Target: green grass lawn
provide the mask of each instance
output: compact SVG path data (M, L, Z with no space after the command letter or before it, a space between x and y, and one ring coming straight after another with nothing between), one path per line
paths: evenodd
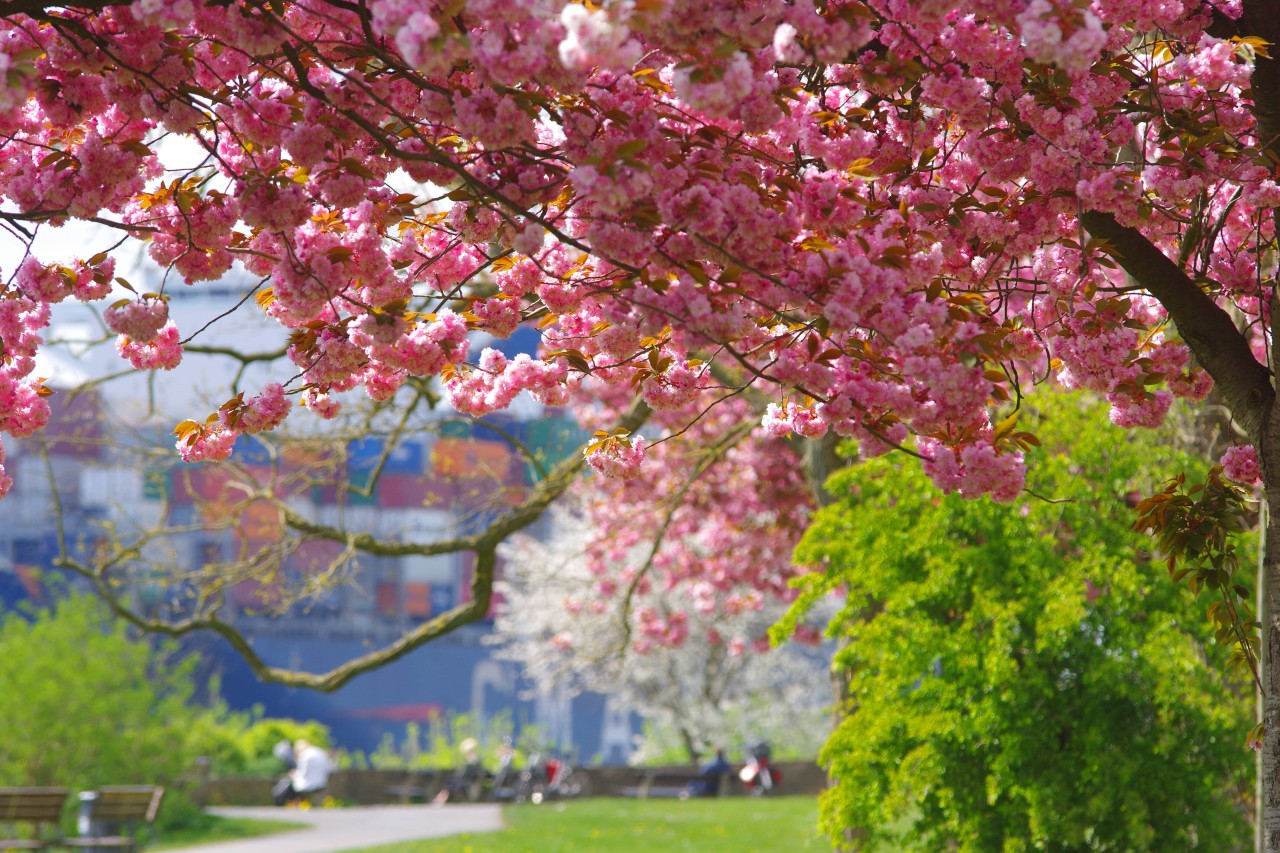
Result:
M201 814L198 820L191 825L178 829L167 830L158 836L154 844L148 845L146 849L156 851L208 843L256 837L305 828L307 824L287 821L224 817L208 814Z
M600 798L532 806L514 806L504 809L504 831L382 846L360 853L575 853L653 853L659 851L697 851L701 853L791 853L795 851L830 853L832 846L816 832L817 804L812 797L782 797L774 798L731 798L719 800L633 800Z

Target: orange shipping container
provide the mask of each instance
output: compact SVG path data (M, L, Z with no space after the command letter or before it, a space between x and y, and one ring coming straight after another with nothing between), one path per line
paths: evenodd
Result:
M316 472L319 468L321 474L329 474L336 473L342 458L333 447L318 445L296 444L285 444L280 455L288 469L309 472Z
M404 583L404 615L424 618L429 617L431 613L430 583L413 583Z
M283 538L284 528L283 517L280 508L270 500L260 499L252 502L241 514L239 520L239 532L246 545L252 547L279 542Z
M436 475L446 478L485 478L493 480L504 481L508 478L512 469L513 454L510 446L501 442L454 438L440 438L431 449L432 464Z

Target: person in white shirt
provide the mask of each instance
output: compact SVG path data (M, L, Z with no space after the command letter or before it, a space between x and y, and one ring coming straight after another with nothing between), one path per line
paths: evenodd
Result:
M300 738L294 745L296 767L289 774L289 787L284 795L285 802L295 802L324 789L327 785L328 778L332 768L332 762L325 750Z

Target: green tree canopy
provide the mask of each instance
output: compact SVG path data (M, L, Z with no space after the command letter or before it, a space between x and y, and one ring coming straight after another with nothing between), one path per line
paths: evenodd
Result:
M1215 646L1200 603L1170 582L1164 567L1143 549L1151 543L1131 531L1133 495L1153 491L1152 474L1198 467L1166 434L1142 432L1120 439L1106 429L1104 410L1081 397L1039 394L1028 405L1048 452L1038 455L1027 486L1036 493L1009 507L942 494L917 470L890 457L841 471L828 484L838 499L820 513L798 549L799 559L826 567L808 580L803 603L837 590L846 591L846 605L828 630L847 641L836 662L851 670L850 707L822 754L836 782L823 801L823 824L834 835L857 826L879 839L908 824L903 849L924 851L1146 851L1243 849L1248 839L1245 796L1253 757L1243 745L1254 707L1248 685L1222 676L1227 649Z
M169 647L130 638L123 623L112 619L101 602L91 596L72 594L29 618L19 613L4 614L0 626L0 785L58 785L81 791L108 784L161 784L169 786L192 772L201 732L209 732L211 712L194 705L193 660L174 661Z

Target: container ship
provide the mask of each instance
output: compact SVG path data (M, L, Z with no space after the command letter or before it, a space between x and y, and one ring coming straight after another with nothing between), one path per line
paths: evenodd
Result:
M163 528L166 535L150 539L124 581L134 607L147 616L175 620L206 606L207 578L220 572L219 616L240 630L263 661L274 666L320 673L392 642L415 626L469 599L474 557L470 552L408 556L344 555L342 544L316 539L298 541L273 502L251 499L255 489L268 489L300 515L317 523L374 535L387 542L426 542L474 532L516 501L555 462L580 451L585 435L572 419L555 410L481 420L438 418L390 442L374 434L335 443L305 439L276 445L241 436L229 464L180 464L164 427L124 426L119 404L86 385L77 365L51 349L40 371L50 386L77 390L52 396L53 419L37 440L7 443L14 486L3 507L9 523L0 528L0 607L47 603L75 579L54 567L61 552L87 561L105 542ZM604 695L535 694L490 642L491 621L480 620L328 693L259 683L230 645L213 635L190 635L184 647L201 658L206 676L218 675L221 695L233 709L319 721L330 727L340 748L372 752L388 737L401 739L407 726L464 714L479 727L500 716L519 728L534 726L547 746L586 762L623 763L632 749L637 720ZM57 506L69 535L60 545L53 508Z

